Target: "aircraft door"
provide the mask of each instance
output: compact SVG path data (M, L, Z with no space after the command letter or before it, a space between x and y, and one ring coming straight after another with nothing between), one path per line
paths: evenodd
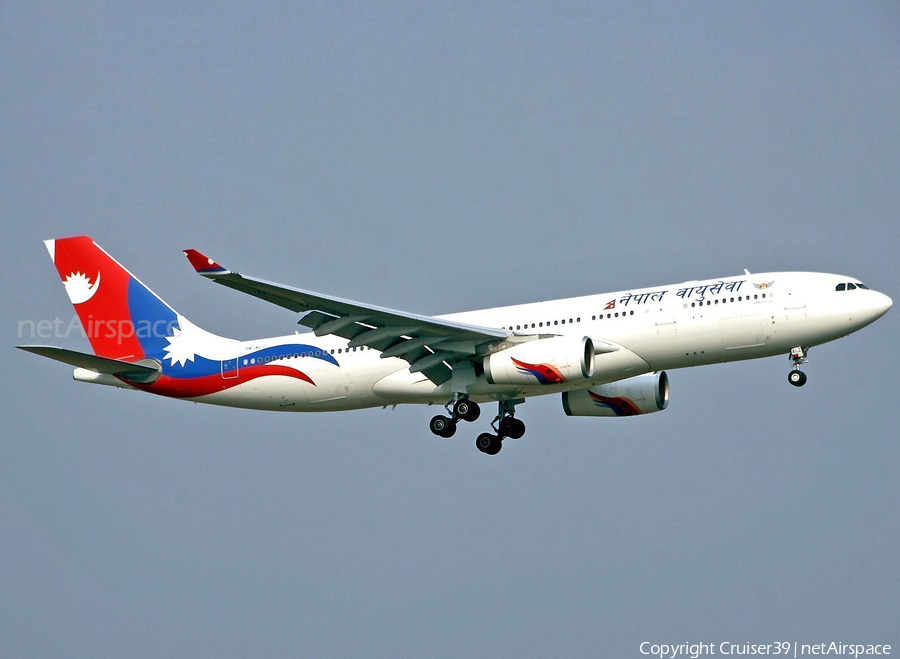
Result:
M233 379L238 377L239 373L239 358L234 358L221 361L221 373L223 379Z

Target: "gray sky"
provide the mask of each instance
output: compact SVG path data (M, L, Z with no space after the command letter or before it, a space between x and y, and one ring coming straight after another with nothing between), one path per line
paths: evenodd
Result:
M555 395L520 407L529 432L492 460L473 447L483 420L442 441L426 430L433 407L318 415L290 415L214 408L72 382L69 368L14 350L19 319L71 319L72 310L40 240L87 232L195 324L238 338L289 333L295 316L194 276L180 250L193 246L250 275L414 312L438 313L766 270L812 270L849 274L899 299L900 187L900 6L896 3L457 3L289 3L285 5L6 2L0 5L0 197L3 292L0 470L0 657L637 656L640 642L801 642L899 643L898 310L857 334L812 351L806 388L789 387L783 358L671 372L672 402L665 412L636 419L568 419ZM54 343L83 351L88 342L72 335Z

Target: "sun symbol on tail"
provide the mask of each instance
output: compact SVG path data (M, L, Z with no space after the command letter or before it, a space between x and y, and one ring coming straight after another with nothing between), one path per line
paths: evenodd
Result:
M79 271L71 274L63 281L64 287L73 305L81 304L91 299L99 287L100 281L100 275L99 271L92 286L87 276Z
M173 329L173 336L166 337L169 344L163 348L166 353L165 358L169 359L173 365L178 364L183 367L188 361L194 361L196 354L195 348L189 338L189 336L185 336L183 332L178 326Z

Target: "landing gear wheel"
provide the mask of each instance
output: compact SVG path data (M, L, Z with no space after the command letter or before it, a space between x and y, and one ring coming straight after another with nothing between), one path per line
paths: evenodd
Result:
M520 439L524 434L526 429L524 422L515 418L510 416L506 416L499 421L499 433L501 436L508 437L512 439Z
M788 376L788 380L790 384L796 387L801 387L807 382L807 378L806 374L801 371L797 370L792 370Z
M430 420L429 427L432 433L441 437L446 438L452 437L456 431L456 422L449 418L441 415L437 415Z
M472 422L478 419L480 415L480 408L477 403L465 398L459 398L453 405L453 412L454 416L468 422Z
M476 446L480 452L490 455L496 455L502 449L502 442L499 436L487 433L483 433L476 438Z

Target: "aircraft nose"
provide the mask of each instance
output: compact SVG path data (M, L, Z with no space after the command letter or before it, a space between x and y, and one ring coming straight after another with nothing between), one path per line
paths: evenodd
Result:
M878 318L885 314L892 306L892 299L888 296L879 292L876 292L876 298L873 304L873 312L875 313L875 317Z

